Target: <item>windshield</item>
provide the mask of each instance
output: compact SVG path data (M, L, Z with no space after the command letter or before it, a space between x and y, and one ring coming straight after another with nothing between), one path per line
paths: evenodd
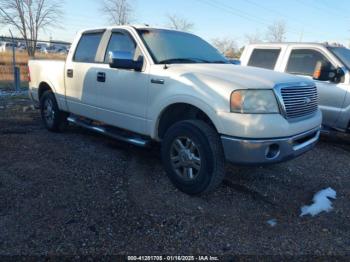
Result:
M170 30L156 29L141 29L143 30L138 30L139 34L152 56L155 63L160 64L187 63L228 63L228 60L221 55L218 50L213 47L202 39L192 34Z
M335 54L348 69L350 69L350 49L343 47L330 47L329 49Z

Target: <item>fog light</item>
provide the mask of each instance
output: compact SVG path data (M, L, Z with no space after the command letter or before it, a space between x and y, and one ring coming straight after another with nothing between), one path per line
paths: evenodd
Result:
M269 146L266 150L266 158L269 160L273 160L277 158L280 154L280 146L277 144L273 144Z

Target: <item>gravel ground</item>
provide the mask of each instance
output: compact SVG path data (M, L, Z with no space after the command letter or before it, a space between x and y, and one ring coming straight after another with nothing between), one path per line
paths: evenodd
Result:
M171 185L162 168L159 155L159 148L141 149L97 135L77 127L70 127L62 134L50 133L44 129L37 111L32 109L27 99L13 96L0 99L0 255L49 255L174 254L236 254L321 255L350 255L350 138L343 136L339 138L324 138L314 150L293 161L263 168L246 168L228 166L225 183L213 193L200 197L190 197L179 192ZM314 193L330 186L338 192L338 198L334 202L334 210L330 213L323 213L316 217L299 217L301 205L311 204ZM277 219L277 225L273 228L266 222L271 219Z

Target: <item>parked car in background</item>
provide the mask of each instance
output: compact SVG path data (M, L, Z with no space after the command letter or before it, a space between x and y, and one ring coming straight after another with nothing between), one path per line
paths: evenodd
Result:
M47 48L47 52L49 53L56 54L67 55L69 51L68 47L59 45L55 46L57 45L51 45Z
M176 187L189 194L198 194L212 190L221 183L225 174L225 160L237 164L251 165L270 164L294 158L312 149L318 141L322 119L317 103L317 91L314 83L306 79L294 76L256 68L250 68L233 65L213 47L202 39L190 33L148 27L116 26L82 31L77 36L65 61L50 61L30 60L30 96L35 103L40 105L42 118L47 128L52 131L59 131L67 121L89 129L142 147L150 146L152 141L161 143L161 151L163 163L169 177ZM299 104L293 97L309 99L311 103Z
M38 52L46 54L48 53L48 50L47 50L49 47L50 46L46 43L37 43L36 46L37 53Z
M241 61L238 59L229 59L229 62L232 64L237 65L241 65Z
M314 43L268 43L264 44L247 45L241 57L241 61L242 65L264 68L296 75L303 76L307 79L314 80L317 86L320 100L320 107L323 113L323 125L327 128L331 128L346 132L349 132L350 124L350 49L343 47L334 45ZM300 100L300 104L308 101ZM294 100L297 100L297 95Z
M12 51L14 46L16 49L17 47L18 46L14 43L8 42L0 42L0 52L5 52Z
M56 53L63 55L67 55L69 51L70 50L66 47L59 47L56 49Z
M48 51L48 47L42 46L38 48L37 47L37 51L43 54L48 54L49 52Z
M19 43L17 49L18 52L25 52L27 49L25 45L26 44Z

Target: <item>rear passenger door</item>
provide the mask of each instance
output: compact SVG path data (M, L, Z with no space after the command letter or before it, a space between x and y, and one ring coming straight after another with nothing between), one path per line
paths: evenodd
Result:
M65 74L66 98L67 104L69 111L75 114L93 119L96 119L97 115L97 111L95 107L97 103L96 90L94 84L96 80L96 65L104 61L100 61L99 49L102 41L105 30L100 30L98 31L91 31L83 33L75 49L75 53L69 56L66 63Z
M315 81L318 89L320 103L320 107L322 111L323 115L323 123L328 126L334 126L340 114L341 108L342 108L347 89L344 83L335 83L328 81ZM313 80L313 75L318 62L329 62L334 68L338 68L326 55L322 50L315 49L299 48L292 48L288 53L288 58L286 66L284 72L305 77Z

